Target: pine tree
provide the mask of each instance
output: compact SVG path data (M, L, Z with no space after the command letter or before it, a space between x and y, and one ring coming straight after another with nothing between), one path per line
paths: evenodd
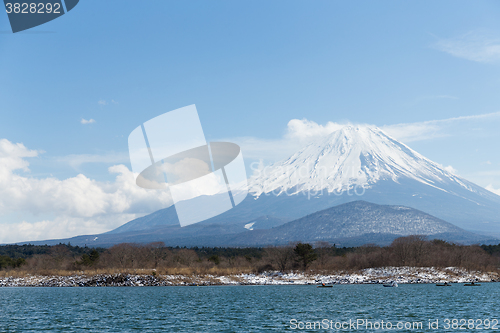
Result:
M308 265L313 261L317 259L317 255L311 245L306 243L298 243L294 249L294 252L297 257L297 261L301 263L303 267L304 271L305 271Z

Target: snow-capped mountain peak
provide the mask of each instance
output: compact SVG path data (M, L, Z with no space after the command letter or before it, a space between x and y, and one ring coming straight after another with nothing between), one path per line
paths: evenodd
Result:
M292 194L304 191L319 191L338 192L359 186L367 188L381 180L391 180L397 183L400 178L410 178L445 191L442 185L451 182L456 183L469 190L473 190L464 181L445 170L438 164L426 158L402 143L392 138L379 128L365 125L347 125L332 133L326 138L310 144L287 159L265 168L252 177L250 181L252 192L257 196L263 193L270 193L279 194L283 193Z

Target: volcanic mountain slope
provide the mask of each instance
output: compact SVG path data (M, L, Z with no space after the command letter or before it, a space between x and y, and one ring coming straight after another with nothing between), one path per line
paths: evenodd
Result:
M257 198L270 194L276 196L291 196L304 194L325 203L317 205L325 208L345 202L361 199L381 204L405 205L424 211L469 230L500 234L500 196L446 171L443 167L419 154L404 144L392 138L376 127L362 126L345 126L322 141L309 145L284 161L275 164L263 170L251 180L252 193Z
M309 145L285 160L265 168L249 180L251 193L241 204L229 211L202 223L223 223L248 222L262 216L270 216L281 219L285 222L340 204L361 199L379 204L403 205L421 210L468 230L500 236L500 196L448 172L440 166L387 135L380 129L367 126L345 126L325 139ZM121 232L146 229L163 225L178 225L174 206L145 217L132 221L112 232Z
M487 242L486 238L466 231L433 216L415 209L403 206L379 205L362 201L355 201L317 212L268 230L249 231L231 239L229 243L239 246L280 245L298 241L309 242L326 241L343 245L362 245L368 243L374 243L385 246L397 237L412 235L426 235L431 239L436 238L464 243ZM488 240L494 243L499 240Z

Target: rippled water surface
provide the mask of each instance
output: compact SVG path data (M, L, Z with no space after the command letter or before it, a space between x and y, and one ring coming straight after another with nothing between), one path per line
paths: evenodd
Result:
M0 288L0 332L37 332L44 331L67 332L160 332L268 332L273 331L332 332L336 331L351 332L445 332L500 331L500 324L493 331L494 319L500 319L500 283L487 283L477 287L464 287L461 283L448 287L437 287L433 285L401 285L397 288L385 288L380 285L336 285L332 288L317 288L313 286L222 286L200 287L114 287L92 288ZM382 320L393 325L392 329L361 326L347 328L347 323L358 319L370 321L376 327ZM446 330L445 318L475 320L460 328L460 322ZM408 325L415 322L422 322L423 329L398 329L396 325ZM311 329L307 329L308 322L322 322L322 326ZM428 329L429 320L434 322L439 319L437 330ZM485 322L478 328L483 319L490 319L490 329L486 329ZM340 325L344 322L344 330Z

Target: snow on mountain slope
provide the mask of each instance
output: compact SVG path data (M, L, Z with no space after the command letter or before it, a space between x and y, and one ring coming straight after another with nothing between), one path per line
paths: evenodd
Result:
M310 144L284 161L276 163L263 169L250 180L251 191L257 198L263 193L283 194L295 194L302 191L317 191L340 192L352 188L361 187L365 189L382 180L391 180L395 182L402 178L409 178L446 192L446 185L454 184L474 193L478 190L472 184L450 173L437 164L421 155L402 143L392 138L378 128L360 125L348 125L334 132L322 141Z
M278 245L298 241L310 242L327 241L343 246L355 244L360 245L369 243L368 239L380 245L389 245L396 237L412 235L427 235L431 239L435 238L453 240L471 244L485 240L485 238L465 231L451 224L419 210L399 205L395 206L385 205L379 205L363 201L355 201L322 210L274 228L253 232L248 232L237 235L231 240L233 245L238 246Z

